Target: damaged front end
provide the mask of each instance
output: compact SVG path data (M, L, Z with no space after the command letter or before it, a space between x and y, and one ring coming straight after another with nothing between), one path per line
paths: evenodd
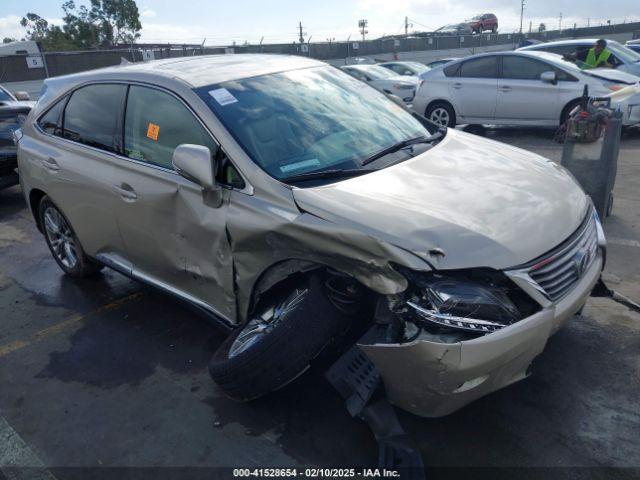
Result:
M526 377L530 362L543 351L547 340L558 327L581 309L599 277L602 265L602 256L599 252L597 257L570 293L556 303L543 306L524 291L503 272L487 268L452 271L417 272L395 266L408 279L409 287L400 294L380 298L376 312L376 325L361 339L359 346L372 361L380 373L388 396L392 403L417 415L431 417L447 415L480 397Z

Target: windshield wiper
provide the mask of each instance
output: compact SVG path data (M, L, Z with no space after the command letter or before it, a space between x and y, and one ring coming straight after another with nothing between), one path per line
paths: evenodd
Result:
M375 169L329 169L331 170L315 171L293 175L279 179L282 183L287 183L311 180L320 179L329 179L353 177L361 175L375 171Z
M430 136L422 136L402 141L397 143L377 152L363 160L361 163L362 166L366 165L382 157L400 150L412 145L422 143L428 143L436 140L442 137L443 135L440 131Z

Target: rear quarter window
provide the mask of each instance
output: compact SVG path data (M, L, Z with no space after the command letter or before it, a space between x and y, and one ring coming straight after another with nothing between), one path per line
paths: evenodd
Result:
M459 76L460 67L461 63L457 63L446 67L443 70L445 76L450 77L454 77Z
M63 137L69 140L103 150L113 152L119 151L121 134L119 130L122 106L127 87L120 84L96 84L80 88L72 94L64 110L63 123Z

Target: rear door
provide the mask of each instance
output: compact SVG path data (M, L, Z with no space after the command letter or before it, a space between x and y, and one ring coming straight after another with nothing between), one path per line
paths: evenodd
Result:
M497 61L498 57L494 55L471 58L460 64L455 77L451 77L449 85L450 94L457 112L459 116L468 121L479 119L492 120L495 114L497 94Z
M124 246L113 215L114 203L111 188L113 165L120 149L121 113L123 108L126 86L122 84L94 84L79 88L55 104L37 120L37 127L43 135L38 135L37 144L25 141L25 147L30 149L28 157L37 163L42 176L42 187L68 218L84 249L89 255L94 256L107 252L120 257L124 252Z
M545 123L557 121L560 116L560 111L562 107L558 105L559 93L558 84L543 82L540 78L541 74L548 71L557 71L554 67L544 62L523 56L515 55L503 55L502 59L501 76L498 81L496 112L495 116L498 121L505 123L512 121L519 123L525 121Z

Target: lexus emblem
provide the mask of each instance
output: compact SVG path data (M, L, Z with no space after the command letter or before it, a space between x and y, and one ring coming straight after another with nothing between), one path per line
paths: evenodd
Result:
M575 274L579 277L583 275L589 264L591 253L587 248L583 248L576 252L573 258L573 270Z

